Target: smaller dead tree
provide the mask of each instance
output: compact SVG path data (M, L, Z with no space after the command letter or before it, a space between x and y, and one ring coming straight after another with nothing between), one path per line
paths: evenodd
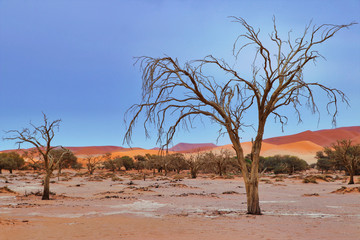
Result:
M206 169L217 174L221 177L226 173L231 164L231 152L227 150L221 150L218 154L211 152L204 153L203 158L204 165L206 165Z
M199 152L195 153L197 154L192 154L185 158L185 161L188 166L188 167L190 170L191 178L195 179L196 178L197 178L198 173L200 170L203 164L203 154Z
M24 128L21 130L11 130L6 132L13 135L3 139L8 140L16 140L16 145L17 143L19 150L23 143L29 143L33 145L37 151L38 154L43 162L44 166L45 173L44 182L44 188L42 198L42 200L49 200L50 190L50 178L54 169L58 166L58 161L50 155L50 151L58 147L50 145L55 135L55 130L58 129L61 121L60 119L53 121L49 121L45 113L43 113L43 125L36 126L30 122L31 128Z
M217 166L220 177L221 176L224 174L226 174L226 172L231 163L232 155L231 151L224 149L225 150L221 150L220 153L215 159Z
M89 155L85 157L86 164L88 171L88 172L91 176L93 174L95 170L103 160L103 158L104 157L100 156Z
M170 162L169 164L171 169L175 171L178 175L182 169L183 171L186 167L186 164L184 155L181 153L173 153L175 154L170 154L166 157L168 157Z
M169 155L164 155L162 154L158 155L152 154L154 155L146 154L145 159L146 157L149 167L149 168L156 169L157 169L158 173L162 173L164 170L164 174L166 177L170 168L171 160L171 158L167 156Z
M73 166L77 164L77 157L68 149L62 147L60 148L59 148L51 150L49 157L53 159L53 161L57 163L58 175L58 180L60 180L61 171L63 168L67 168Z
M359 144L355 145L353 145L351 140L338 140L336 143L331 145L331 147L327 147L324 151L326 155L327 155L334 161L341 166L345 167L350 177L348 184L354 184L354 178L355 172L357 168L360 164L360 146Z

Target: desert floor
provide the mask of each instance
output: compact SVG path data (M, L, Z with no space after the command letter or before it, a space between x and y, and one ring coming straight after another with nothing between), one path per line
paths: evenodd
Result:
M137 173L125 174L102 172L98 171L92 176L77 173L73 171L65 171L60 178L54 177L51 184L52 200L44 201L35 193L42 190L41 183L43 176L27 170L27 172L3 173L0 177L0 233L0 239L152 239L217 239L348 239L360 239L360 193L331 193L343 186L349 187L343 178L328 178L329 182L318 179L316 183L302 183L304 176L299 175L286 177L276 176L265 176L261 178L259 189L263 216L246 215L246 198L244 184L241 178L227 179L214 178L208 175L201 175L197 179L165 177L148 175L145 181ZM360 187L359 183L350 187Z

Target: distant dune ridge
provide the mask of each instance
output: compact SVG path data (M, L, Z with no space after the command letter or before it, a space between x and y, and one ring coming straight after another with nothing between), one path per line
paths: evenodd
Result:
M197 144L191 143L180 143L169 149L170 151L181 152L187 152L200 151L209 150L214 148L217 147L215 144L211 143L201 143Z
M261 154L263 156L272 156L277 154L284 155L295 155L305 160L309 163L313 163L316 162L315 155L317 151L321 151L325 146L329 146L337 140L346 139L351 139L356 144L360 144L360 126L354 126L352 127L345 127L315 131L307 131L296 134L271 138L265 139L263 142ZM67 148L80 158L82 158L87 155L101 155L106 153L110 153L114 156L123 156L127 155L133 157L137 155L154 154L159 154L159 148L148 149L136 148L127 148L116 146L88 146L86 147L65 147ZM217 152L227 149L234 152L231 144L222 146L217 146L212 143L180 143L168 149L171 152L189 153L210 151ZM251 142L243 142L242 145L245 154L250 153L251 149ZM15 151L13 150L5 150L4 152ZM15 150L20 152L23 150Z
M115 146L88 146L84 147L64 147L70 150L76 155L85 155L98 154L102 154L114 152L123 150L124 149L123 147Z
M337 140L344 139L351 139L354 143L359 144L360 142L360 126L354 126L352 127L343 127L334 129L330 129L315 131L307 131L292 135L270 138L264 140L264 142L273 144L278 145L297 142L302 141L309 141L314 143L323 147L329 146Z

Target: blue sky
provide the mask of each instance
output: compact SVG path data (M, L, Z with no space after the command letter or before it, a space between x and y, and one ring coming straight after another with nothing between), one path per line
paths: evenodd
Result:
M53 120L61 118L63 122L53 144L68 146L121 145L125 131L125 127L123 119L124 113L131 105L140 101L141 93L141 74L138 67L134 65L133 57L145 55L156 57L166 54L182 61L201 58L209 54L232 61L231 52L233 43L237 36L243 32L239 25L231 22L227 17L232 16L244 17L255 28L260 28L265 38L272 30L272 15L276 16L279 29L285 37L288 30L292 29L294 34L302 32L306 24L311 20L317 24L327 23L344 24L354 21L360 22L360 1L300 1L257 1L156 1L134 0L130 1L76 0L31 1L0 0L0 129L2 137L5 130L27 128L29 121L40 125L43 111ZM305 69L304 76L311 81L322 81L329 86L339 88L349 96L351 108L341 105L338 121L338 127L359 125L360 113L360 26L356 25L349 29L343 30L318 49L327 58ZM286 135L308 130L331 128L331 118L322 111L319 125L316 117L303 108L303 123L299 125L292 118L282 133L281 126L269 119L264 137ZM190 132L181 131L177 134L174 143L183 142L215 142L217 137L217 127L211 125L206 120ZM150 149L155 146L156 136L146 141L141 123L134 131L133 145ZM245 76L250 69L250 56L240 56ZM0 149L11 149L16 147L13 142L0 140ZM254 135L254 131L249 129L241 136L244 141L250 140ZM229 143L228 137L223 137L217 144L221 145ZM320 109L325 108L320 97Z

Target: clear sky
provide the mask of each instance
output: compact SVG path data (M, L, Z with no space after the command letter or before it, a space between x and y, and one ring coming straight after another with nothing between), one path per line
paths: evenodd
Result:
M360 22L360 0L263 1L252 1L200 0L194 1L126 0L0 0L0 134L4 137L3 130L27 128L29 121L40 125L43 110L51 120L62 118L61 128L55 139L54 144L68 146L122 145L125 129L123 118L124 113L131 105L140 101L141 93L141 74L138 67L134 65L133 57L145 55L156 57L167 55L178 58L182 61L201 58L209 54L232 61L231 55L232 45L237 36L243 32L239 25L230 21L227 16L237 16L245 18L253 27L260 28L265 37L272 31L272 16L275 15L281 33L286 35L288 30L292 29L294 34L302 32L306 24L311 20L317 24L329 23L346 24L353 21ZM305 69L304 76L311 81L324 81L328 86L339 88L349 96L351 108L341 105L337 127L360 125L360 26L356 25L349 29L343 30L319 49L326 60L319 60L316 65ZM282 133L281 126L269 119L264 137L271 137L292 134L307 130L318 130L332 127L330 117L322 111L320 124L316 117L304 108L303 112L304 122L299 125L292 118ZM189 132L179 132L173 143L186 142L195 143L216 142L218 128L205 121ZM133 145L145 148L155 147L156 136L146 141L141 123L134 131ZM0 140L0 150L15 148L14 142ZM254 135L254 131L250 129L242 135L244 141L250 140ZM240 56L246 65L244 69L250 70L250 60L245 56ZM221 145L231 143L226 136L217 143ZM320 104L321 110L326 106Z

